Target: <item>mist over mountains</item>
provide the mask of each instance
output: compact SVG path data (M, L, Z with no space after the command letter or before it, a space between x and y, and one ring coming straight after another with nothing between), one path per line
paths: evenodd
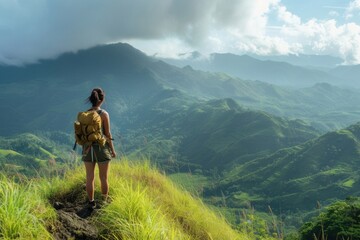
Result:
M343 84L346 78L356 83L355 74L359 66L340 66L324 71L318 67L310 68L269 60L264 61L247 56L220 54L214 55L217 60L209 65L206 71L198 70L196 65L179 67L147 55L127 44L119 43L100 46L73 53L66 53L55 59L43 60L37 63L21 67L9 66L0 66L0 86L2 90L0 110L3 114L0 132L2 136L39 131L62 131L70 135L77 112L85 110L89 107L85 102L92 88L99 86L106 91L106 103L102 106L111 114L112 128L116 143L123 153L131 157L147 156L159 163L170 172L187 171L196 172L214 180L205 190L206 197L223 195L233 207L239 207L248 202L256 202L264 206L269 203L288 210L313 208L317 200L324 202L358 192L359 179L353 174L357 171L358 145L357 123L360 118L360 92L355 84L352 88ZM248 75L236 76L240 71Z
M200 70L214 72L223 72L242 79L257 80L287 87L308 87L318 83L329 83L333 85L344 87L360 87L360 82L354 76L358 68L356 65L352 66L342 66L342 59L330 56L305 55L273 56L245 55L237 55L229 53L214 53L209 56L204 56L197 52L181 55L179 59L162 59L165 61L179 67L183 67L188 65Z
M345 127L356 122L360 116L359 98L358 89L346 89L322 83L299 89L287 88L258 81L246 80L235 78L223 73L203 72L189 67L179 68L153 58L149 57L127 44L111 44L97 47L73 53L66 53L55 59L43 60L36 64L27 65L22 67L6 66L0 66L0 85L3 90L0 99L7 104L1 105L0 110L7 113L3 118L7 125L2 125L0 130L4 135L39 129L50 130L55 127L70 132L74 113L86 107L81 100L86 98L93 86L102 86L106 91L108 100L110 104L106 106L116 120L122 124L124 118L128 118L127 111L145 99L166 88L177 89L193 97L203 99L232 98L242 105L257 110L265 111L283 117L303 119L323 131ZM285 63L279 63L279 69L290 66L298 71L302 69ZM248 64L262 62L248 57L244 57L249 60ZM256 73L262 71L260 67L252 71ZM312 71L305 69L304 76ZM325 78L327 74L320 73ZM355 67L348 67L353 70Z

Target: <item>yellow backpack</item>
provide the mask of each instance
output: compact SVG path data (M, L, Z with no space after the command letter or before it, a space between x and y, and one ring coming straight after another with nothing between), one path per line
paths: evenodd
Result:
M76 147L76 143L80 145L85 145L95 143L97 142L100 146L104 146L106 142L106 140L102 132L101 116L102 110L98 112L94 110L89 110L91 111L79 112L77 116L77 120L74 122L74 126L75 136L76 142L74 148Z

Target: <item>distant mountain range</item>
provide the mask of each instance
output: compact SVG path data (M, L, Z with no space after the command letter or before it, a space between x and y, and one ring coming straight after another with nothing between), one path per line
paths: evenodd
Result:
M337 77L343 78L344 79L348 82L354 86L359 88L359 85L358 85L360 81L358 75L359 77L360 71L360 65L355 65L351 66L339 66L335 68L330 70L329 73Z
M179 59L161 59L178 67L191 66L196 69L213 72L224 72L234 77L238 77L244 79L257 80L283 86L292 87L308 87L318 83L328 83L343 87L355 87L360 88L360 81L355 78L358 66L339 66L342 64L341 59L329 56L300 55L278 56L238 55L227 53L214 53L207 57L201 55L198 51L190 54L186 55Z
M195 101L176 90L166 90L153 98L149 99L148 103L141 105L133 111L137 113L137 119L130 124L124 134L123 146L127 152L132 152L136 157L147 156L153 156L166 165L170 159L178 167L207 170L215 168L223 170L236 164L243 163L251 159L271 153L281 148L293 146L319 136L319 132L307 124L301 121L283 119L264 112L245 109L231 99L226 99L206 101ZM133 136L138 136L134 140ZM136 140L139 142L130 142Z
M343 64L343 59L338 57L334 57L329 55L308 55L304 54L274 55L264 55L250 54L250 53L245 55L247 55L255 59L263 61L284 62L293 65L308 68L322 70L327 70L332 69ZM183 67L187 65L192 65L192 63L201 63L201 61L206 59L211 61L211 56L216 56L216 53L210 54L210 59L208 56L204 55L197 51L191 52L178 54L178 58L173 59L165 58L164 60L173 64L179 67Z
M74 113L87 107L78 99L85 99L93 86L102 86L106 91L110 105L106 107L113 113L114 123L119 122L119 127L127 127L122 125L125 119L131 118L128 114L133 106L166 88L177 89L191 96L202 99L232 98L242 105L253 109L265 111L283 117L304 119L322 131L341 128L354 123L360 119L360 91L354 89L345 89L327 84L319 83L308 88L296 89L281 87L258 81L244 80L221 73L213 73L196 70L190 67L179 68L147 56L138 50L127 44L112 44L80 51L76 53L65 53L56 59L48 60L43 60L38 63L22 67L0 66L0 85L3 90L0 99L7 104L0 105L0 110L5 113L2 120L7 123L0 126L0 132L5 135L40 129L45 130L59 129L68 132L72 131L71 123L74 118ZM339 67L335 72L346 69L351 72L356 70L356 65L352 67ZM263 62L247 56L242 59L250 59L248 64ZM279 66L289 66L282 62ZM295 68L299 71L304 68ZM262 72L255 69L254 72Z
M7 123L0 126L0 132L4 135L39 129L47 130L58 129L71 132L71 123L74 118L74 113L87 107L81 101L86 98L93 87L100 86L105 89L109 101L108 110L113 113L114 123L121 123L127 118L132 118L127 115L133 106L164 89L177 89L193 97L203 99L233 98L242 105L284 117L304 119L323 131L331 129L344 127L354 123L360 119L360 91L353 89L344 89L326 84L318 84L314 86L302 89L293 89L281 87L258 81L244 80L232 77L223 73L213 73L196 70L190 67L179 68L147 56L129 44L115 44L100 46L74 53L66 53L55 59L43 60L38 63L21 67L7 66L0 66L0 86L3 90L0 100L6 103L0 106L0 111L4 113L3 121ZM289 66L297 71L305 70L304 76L312 71L282 63L276 67L277 63L273 62L275 68L285 68ZM243 60L249 59L249 64L263 62L246 56Z
M337 67L326 72L273 61L263 61L247 56L220 54L214 55L217 60L211 72L201 71L189 66L180 68L144 54L130 45L120 43L100 46L74 53L66 53L55 59L43 60L38 63L21 67L0 66L1 112L0 134L3 136L28 132L45 132L60 131L71 134L77 112L89 108L84 102L93 87L100 86L106 91L106 101L103 107L110 113L113 132L116 144L124 155L131 157L146 156L162 164L164 168L173 171L192 171L209 176L213 182L205 191L206 196L214 196L216 200L225 198L229 206L238 207L251 202L264 206L275 204L277 209L310 209L316 200L324 201L359 193L358 165L359 139L360 93L356 88L343 88L339 82L343 77L355 82L358 66ZM24 143L25 148L37 149L35 153L47 159L52 153L39 142L40 148ZM249 75L240 78L215 69L217 65L235 72L241 70ZM3 161L9 152L12 157L22 152L3 147L0 153ZM267 82L259 81L260 77L269 77L273 82L290 83L291 87L278 86ZM34 165L43 163L34 157L30 160ZM222 178L212 179L213 174ZM298 89L294 86L307 86ZM22 137L16 136L16 141Z
M343 64L343 59L340 58L327 55L313 55L299 54L279 55L271 56L273 55L265 56L257 55L253 54L255 55L249 55L257 59L265 61L271 61L284 62L288 63L292 65L298 66L315 69L322 70L326 70L334 68Z

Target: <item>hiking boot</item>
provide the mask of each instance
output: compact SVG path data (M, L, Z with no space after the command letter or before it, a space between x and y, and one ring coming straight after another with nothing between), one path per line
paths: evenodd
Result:
M88 209L95 209L96 207L96 203L93 199L93 201L89 201L88 203L88 207L87 205Z
M100 208L104 207L112 202L112 199L110 197L106 196L107 197L103 197L101 201L97 202L99 203L99 208Z
M60 209L64 208L64 204L60 202L55 202L53 205L53 206L56 210L60 210Z

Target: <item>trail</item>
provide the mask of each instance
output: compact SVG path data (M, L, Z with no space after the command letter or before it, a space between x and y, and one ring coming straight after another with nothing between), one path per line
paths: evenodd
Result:
M88 209L86 202L86 192L84 186L80 186L66 194L61 196L56 197L50 200L51 204L55 208L57 212L58 218L55 225L48 231L53 234L54 239L58 240L69 239L84 239L91 240L100 239L99 233L96 225L93 220L99 210L101 206L99 206L95 209Z

